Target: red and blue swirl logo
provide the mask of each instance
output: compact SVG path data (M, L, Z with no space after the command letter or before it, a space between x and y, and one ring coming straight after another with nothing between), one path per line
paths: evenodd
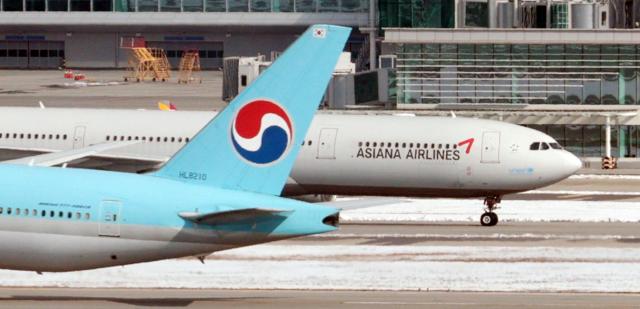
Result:
M293 136L293 129L291 120L286 110L274 102L264 99L258 99L250 102L241 107L234 118L231 129L231 137L234 149L241 157L250 162L259 165L264 165L272 163L283 157L292 144Z

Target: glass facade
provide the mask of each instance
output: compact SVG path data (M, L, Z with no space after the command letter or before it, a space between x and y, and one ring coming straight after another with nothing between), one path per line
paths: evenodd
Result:
M605 125L526 125L526 126L543 132L551 136L555 139L569 151L580 157L605 157ZM640 156L640 126L623 125L619 126L611 126L611 154L615 157L621 157L634 158Z
M1 0L0 11L102 11L125 12L242 12L291 12L364 13L368 12L369 0Z
M586 104L593 105L640 104L639 65L640 45L599 45L559 44L553 45L517 44L399 44L397 50L397 104L480 103L546 104Z
M388 27L405 27L416 28L420 27L429 28L453 28L455 19L455 0L378 0L379 20L379 25L381 28Z

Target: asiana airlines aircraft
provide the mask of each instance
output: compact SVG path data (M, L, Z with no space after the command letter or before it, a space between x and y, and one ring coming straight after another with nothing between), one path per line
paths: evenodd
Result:
M280 197L338 58L350 33L350 28L317 24L309 28L260 77L196 134L160 168L151 173L141 174L71 168L46 167L134 142L113 140L90 146L78 144L71 150L29 157L0 164L0 264L0 268L44 272L71 271L189 256L202 256L216 251L335 230L339 209Z
M481 218L482 225L495 225L498 219L493 211L503 195L530 190L552 184L573 174L581 165L579 159L565 150L552 138L538 131L508 123L486 120L463 118L320 114L315 116L308 133L300 142L301 149L283 192L287 196L312 194L323 195L371 195L437 197L485 197L486 212ZM91 109L35 108L0 108L0 147L15 157L34 152L78 151L72 166L143 173L157 170L174 154L190 142L194 135L215 116L214 112ZM115 145L87 152L81 149L90 146ZM63 160L47 163L63 164ZM184 177L199 177L195 173Z

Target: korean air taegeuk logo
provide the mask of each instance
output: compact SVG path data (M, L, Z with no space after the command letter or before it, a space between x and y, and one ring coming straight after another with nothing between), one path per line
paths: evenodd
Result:
M278 104L268 99L255 99L241 107L233 119L231 129L231 137L234 150L245 160L256 165L268 165L282 158L292 145L294 131L290 117L286 110Z

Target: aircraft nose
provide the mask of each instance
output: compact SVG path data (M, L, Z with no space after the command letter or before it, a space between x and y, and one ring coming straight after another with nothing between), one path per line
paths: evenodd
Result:
M564 159L567 172L568 176L572 175L578 171L582 166L582 162L578 157L571 153L567 151L565 151L565 157Z

